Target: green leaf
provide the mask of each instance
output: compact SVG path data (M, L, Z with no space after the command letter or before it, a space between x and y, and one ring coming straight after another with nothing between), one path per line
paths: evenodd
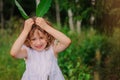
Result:
M51 5L52 0L40 0L40 2L37 7L36 10L36 16L38 17L40 17L45 16L43 15L47 12Z
M29 17L26 13L21 6L17 1L18 0L15 0L15 3L18 8L18 9L23 17L23 18L28 19Z

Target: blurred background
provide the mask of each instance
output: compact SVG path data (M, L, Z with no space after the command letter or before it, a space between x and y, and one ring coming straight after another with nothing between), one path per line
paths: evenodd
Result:
M66 80L120 80L120 4L120 0L52 0L51 6L50 7L48 11L44 16L44 17L52 23L54 27L64 33L71 38L72 42L72 43L69 48L68 48L63 52L59 54L58 61L60 67L63 73ZM24 60L15 59L10 56L10 49L13 43L16 39L20 33L23 27L24 21L25 19L23 18L15 5L14 0L0 0L0 80L20 80L23 73L25 69L25 65ZM18 0L18 1L24 9L29 16L31 17L35 16L35 15L36 4L38 4L40 0Z

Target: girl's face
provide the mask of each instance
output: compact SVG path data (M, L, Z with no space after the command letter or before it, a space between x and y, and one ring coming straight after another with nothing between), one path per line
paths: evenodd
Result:
M46 37L40 30L36 29L33 35L30 39L30 45L32 49L39 51L41 51L45 49L47 44L47 38Z

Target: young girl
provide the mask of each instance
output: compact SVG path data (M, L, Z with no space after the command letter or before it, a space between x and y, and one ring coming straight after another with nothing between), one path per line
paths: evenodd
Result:
M69 46L71 42L70 38L69 38L59 31L55 29L45 20L42 18L39 17L35 18L30 18L26 20L24 24L24 28L20 35L15 42L12 47L10 52L13 57L18 58L24 58L25 60L26 65L26 69L23 75L22 80L64 80L64 78L60 69L57 62L57 57L58 53L64 50Z

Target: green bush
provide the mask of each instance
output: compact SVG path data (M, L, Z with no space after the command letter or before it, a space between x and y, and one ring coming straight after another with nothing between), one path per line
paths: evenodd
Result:
M14 34L14 36L12 36L9 34L8 33L6 30L0 30L0 37L2 37L0 40L0 80L20 80L20 79L22 75L23 71L25 68L23 60L17 60L12 58L9 53L10 51L10 49L14 40L15 40L16 36L18 36L18 33Z
M10 20L6 21L6 23L4 27L5 31L9 34L11 34L11 35L15 33L20 32L20 31L23 27L23 24L24 20L23 19L19 19L16 17L12 17Z
M80 47L80 51L81 55L80 53L82 59L84 63L88 65L93 66L96 64L95 55L96 57L96 50L100 50L101 54L102 57L103 53L102 52L104 51L101 50L104 44L105 38L103 36L99 35L95 35L97 34L94 35L90 37L88 37L81 43Z
M22 28L20 24L20 22L24 21L20 19L17 20L17 18L11 18L10 21L6 21L6 23L4 29L0 29L0 38L1 36L0 43L0 55L1 53L0 60L0 80L20 80L21 74L22 76L23 70L25 68L21 68L24 66L19 64L23 64L24 63L20 60L16 60L11 57L9 53L10 51L10 49L12 45L14 40L15 40L19 33L21 28Z
M68 49L63 52L59 54L59 58L58 61L59 59L59 64L61 68L66 80L90 80L91 78L91 73L90 75L91 72L89 68L81 62L81 59L79 55L81 54L77 53L74 53L77 51L73 51L76 49L74 49L74 45L73 44L75 43L71 44L71 45Z
M112 37L111 35L108 39L109 44L108 45L112 47L108 49L110 50L108 51L109 55L107 57L104 62L105 62L104 65L105 65L101 70L101 80L119 80L120 78L120 29L119 28L115 28Z
M62 32L63 32L69 36L71 38L72 42L72 43L69 48L68 48L63 52L59 54L59 64L61 68L66 79L67 80L92 80L92 76L91 72L92 74L92 69L89 68L87 64L84 64L83 60L82 62L82 57L84 57L80 54L82 54L80 50L81 50L81 46L82 42L86 40L87 35L86 35L87 33L83 32L80 34L75 33L71 31L68 31L66 27L65 29L65 33L63 29L62 28ZM91 31L86 31L89 33Z
M77 34L73 32L70 31L70 32L65 29L67 31L63 33L65 33L69 36L71 37L72 41L72 43L70 47L65 51L60 54L59 61L60 66L63 71L63 73L64 73L67 80L92 80L94 75L93 76L93 72L97 70L98 73L100 73L101 69L102 65L103 67L104 59L105 59L107 55L110 55L107 53L109 49L107 38L108 37L99 34L94 30L93 29L89 30L82 31L81 34ZM100 60L98 61L96 60L96 56L98 49L100 53Z

